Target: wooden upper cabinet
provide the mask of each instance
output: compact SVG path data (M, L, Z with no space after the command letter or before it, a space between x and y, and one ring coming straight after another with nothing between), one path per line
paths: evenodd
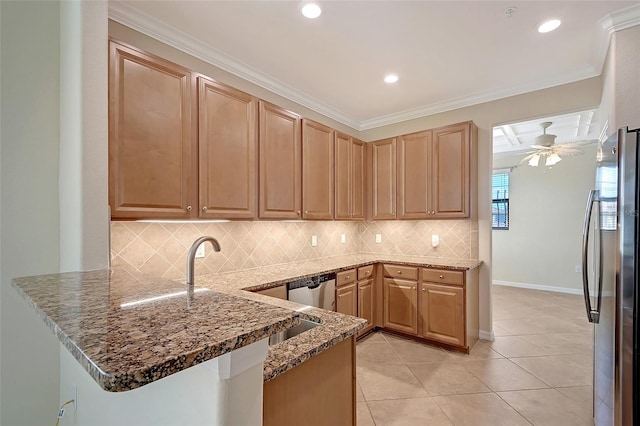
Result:
M259 206L259 217L273 219L300 219L301 212L301 120L298 115L266 102L260 100L259 137L259 179L260 183Z
M332 219L334 207L334 139L335 131L328 127L307 119L302 119L302 206L303 212L301 216L305 219Z
M365 211L365 147L364 142L358 140L337 132L335 140L335 219L364 219Z
M398 212L397 217L401 219L458 218L472 217L474 213L475 192L471 191L471 184L476 182L474 171L476 167L475 149L475 126L471 121L402 136L398 138L398 192L397 196Z
M397 206L399 219L417 219L428 218L430 210L430 192L429 188L430 180L430 169L431 131L426 131L398 137L397 160L398 171L397 182Z
M243 218L248 219L257 217L257 182L258 156L257 113L258 103L257 99L247 94L203 77L198 77L199 124L199 218Z
M371 185L370 189L371 193L370 214L371 218L375 220L386 219L394 219L396 216L396 138L390 138L369 144L371 155Z
M351 164L352 168L351 173L351 218L356 219L364 219L365 217L366 206L365 201L365 170L366 159L365 150L365 143L356 139L352 139L351 150Z
M195 217L196 195L195 187L196 173L195 122L192 118L195 78L189 70L162 59L110 41L109 46L109 202L112 218L186 218Z
M471 185L477 185L477 149L476 145L477 133L477 127L471 122L466 122L434 129L432 132L433 136L431 183L431 209L435 218L462 218L475 216L476 191L471 191Z

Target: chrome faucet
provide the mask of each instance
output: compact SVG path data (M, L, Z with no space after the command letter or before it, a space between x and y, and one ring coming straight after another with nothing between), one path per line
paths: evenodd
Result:
M199 246L204 242L209 241L213 247L214 251L219 252L220 250L220 246L217 240L210 236L204 236L195 240L189 250L187 258L186 277L186 281L187 285L192 286L194 283L194 265L196 252Z

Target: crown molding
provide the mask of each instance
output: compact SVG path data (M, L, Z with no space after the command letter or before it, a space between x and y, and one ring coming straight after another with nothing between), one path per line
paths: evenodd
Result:
M266 74L256 70L174 27L168 25L161 21L125 4L114 2L109 2L109 18L128 27L199 59L281 96L357 130L360 122L317 100L313 99L292 87Z
M428 105L396 113L360 121L321 102L290 86L235 59L176 28L175 28L128 5L116 2L109 2L109 18L115 21L239 77L354 129L360 131L376 128L439 113L467 107L529 92L561 85L600 75L604 66L610 38L614 32L640 24L640 5L636 5L611 13L599 21L597 28L598 34L592 62L596 67L588 66L568 74L559 75L543 80L536 80L520 86L497 90L493 90Z
M448 101L429 105L367 120L361 121L360 130L365 130L397 123L457 109L468 107L530 92L570 83L598 76L600 73L595 71L592 67L588 66L580 70L570 73L555 76L547 79L532 81L520 86L516 86L506 89L492 90L469 96L459 98Z
M612 34L617 32L640 24L640 3L611 13L599 20L596 29L597 33L597 37L593 51L593 62L601 73L604 67Z

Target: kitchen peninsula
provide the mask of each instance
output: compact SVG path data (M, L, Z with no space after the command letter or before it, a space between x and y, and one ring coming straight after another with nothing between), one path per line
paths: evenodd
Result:
M62 391L70 376L77 378L83 368L101 388L115 393L98 390L98 398L113 397L111 417L107 417L98 403L92 408L106 423L118 420L120 424L159 423L168 424L179 419L191 419L198 424L206 419L212 424L224 424L231 419L259 423L263 408L261 381L265 383L265 394L273 394L266 387L307 361L319 360L332 348L346 345L352 359L343 360L352 385L342 389L355 400L354 342L356 333L365 327L365 321L355 317L309 307L251 292L281 285L290 280L322 272L338 272L352 268L385 262L464 271L478 270L479 262L403 256L353 255L198 277L193 292L186 292L184 283L118 270L108 270L48 275L14 279L14 286L53 331L71 354L71 372L64 369L70 362L62 360ZM268 336L297 324L302 317L318 322L322 325L269 348L266 341ZM83 389L79 383L77 424L84 424L79 419L82 408L90 404L96 392ZM224 399L241 387L248 403L235 405ZM203 399L202 388L215 378L221 379L222 384ZM118 407L118 400L132 405L148 398L146 405L130 408ZM132 397L136 392L140 395L147 390L149 395L139 398ZM193 404L182 407L181 402L193 400ZM253 417L242 417L252 412L250 406L254 406ZM119 399L118 395L130 395L125 399ZM265 411L269 401L265 398Z

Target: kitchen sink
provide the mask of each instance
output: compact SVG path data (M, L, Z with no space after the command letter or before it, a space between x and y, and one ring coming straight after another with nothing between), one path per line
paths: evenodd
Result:
M274 334L269 337L269 345L275 345L309 330L321 325L320 323L304 319L301 319L299 325L293 327Z

